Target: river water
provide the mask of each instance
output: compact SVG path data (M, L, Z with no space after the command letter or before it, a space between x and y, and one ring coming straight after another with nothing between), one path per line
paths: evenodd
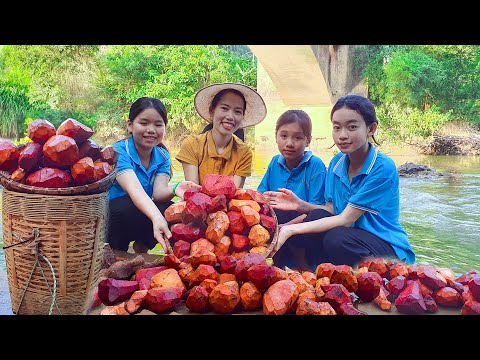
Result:
M480 156L400 156L390 155L398 166L407 162L424 164L446 174L452 175L433 179L411 178L400 178L400 188L401 222L415 251L418 263L426 262L439 267L448 267L458 275L473 270L480 271ZM276 152L273 144L268 149L256 149L254 160L253 175L246 180L245 188L256 189L272 157ZM11 314L7 275L3 250L0 247L0 314ZM174 176L171 182L177 182L183 178L180 164L174 160ZM315 153L328 165L333 153ZM0 245L4 246L1 238Z

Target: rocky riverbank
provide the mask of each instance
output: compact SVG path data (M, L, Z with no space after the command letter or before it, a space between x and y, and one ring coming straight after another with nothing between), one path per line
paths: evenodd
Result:
M451 135L445 135L443 136L435 135L430 138L424 143L418 145L422 152L427 155L480 155L480 134L475 133L467 136Z

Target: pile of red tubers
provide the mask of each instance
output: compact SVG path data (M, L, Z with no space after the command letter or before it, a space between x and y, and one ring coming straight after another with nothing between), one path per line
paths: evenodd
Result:
M123 315L134 314L146 309L158 314L181 310L184 306L191 313L202 313L211 312L223 314L260 311L267 315L295 314L300 315L365 315L357 306L358 302L367 303L371 301L383 311L389 312L396 308L399 313L410 314L436 313L439 306L457 308L462 315L480 315L480 274L472 271L455 278L452 270L428 265L406 265L400 261L387 261L381 257L360 262L356 271L351 266L323 263L317 266L315 273L306 271L284 270L266 263L266 259L260 253L248 253L237 260L230 255L224 258L230 260L213 265L207 257L186 258L181 262L177 262L172 254L166 257L163 264L153 264L149 267L143 264L141 254L134 259L117 261L103 272L91 308L96 307L103 303L106 307L101 310L100 315Z
M187 257L191 258L193 262L197 262L197 258L208 259L209 264L214 265L218 262L226 264L234 259L239 259L248 253L256 253L267 255L277 225L276 221L272 216L272 211L262 194L254 190L237 189L231 177L222 175L207 175L202 187L184 193L183 201L173 204L167 208L164 215L169 224L172 235L171 242L177 264Z
M100 147L90 138L94 133L90 128L73 119L68 119L61 123L57 130L48 120L38 119L31 122L28 127L28 137L33 141L23 146L18 147L8 140L0 140L0 170L9 173L12 180L26 185L45 188L64 188L72 186L79 186L93 183L102 179L113 171L116 159L116 152L112 146Z

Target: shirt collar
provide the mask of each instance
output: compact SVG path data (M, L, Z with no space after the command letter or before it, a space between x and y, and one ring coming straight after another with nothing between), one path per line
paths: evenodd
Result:
M372 169L376 161L378 155L378 151L371 142L369 144L369 150L367 156L359 174L368 175ZM334 167L333 172L342 179L342 175L346 175L349 163L348 155L344 154L337 163Z
M136 164L141 165L141 161L140 159L133 140L133 136L131 136L125 141L127 142L126 147L128 155L129 155Z
M370 144L369 142L369 151L366 158L364 163L360 172L360 174L363 174L368 175L372 169L375 164L378 155L378 151L371 142Z
M221 157L227 160L231 158L232 149L234 141L237 141L236 136L234 135L233 134L231 139L227 145L224 151L221 155L217 153L216 147L214 142L213 137L212 131L208 131L207 134L207 149L209 157Z
M312 151L304 151L304 153L301 160L297 166L296 168L298 168L303 164L309 161L313 154ZM279 164L287 169L288 169L286 165L286 160L283 155L280 154L277 161L278 161Z

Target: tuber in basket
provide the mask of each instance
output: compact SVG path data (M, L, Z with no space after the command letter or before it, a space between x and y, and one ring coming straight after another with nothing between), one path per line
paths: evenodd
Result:
M115 170L102 179L93 183L79 186L60 188L45 188L26 185L18 182L11 179L11 175L5 171L0 171L0 182L4 188L13 191L30 194L51 195L80 195L97 194L108 191L108 190L112 185L116 176L116 172Z

